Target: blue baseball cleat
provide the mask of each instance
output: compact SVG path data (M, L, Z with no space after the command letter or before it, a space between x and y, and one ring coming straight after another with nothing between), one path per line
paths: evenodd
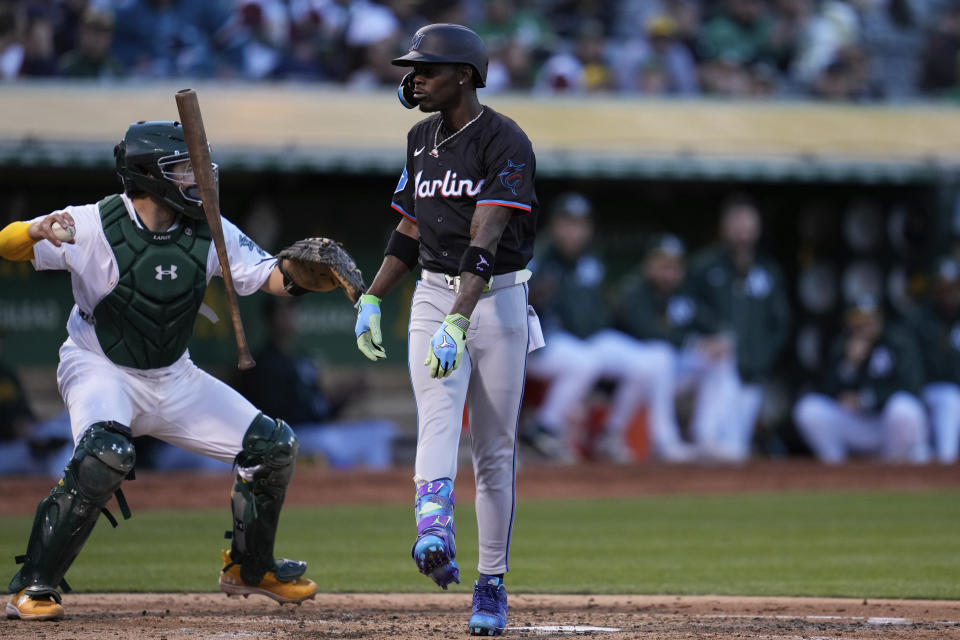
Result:
M454 502L453 481L447 477L421 485L418 489L415 507L418 537L412 548L412 556L420 572L434 580L444 591L451 582L460 583L458 566L456 562L455 529L453 518Z
M473 613L468 624L471 635L478 636L494 636L502 634L506 626L508 609L507 592L500 578L493 576L481 574L475 584L473 599Z

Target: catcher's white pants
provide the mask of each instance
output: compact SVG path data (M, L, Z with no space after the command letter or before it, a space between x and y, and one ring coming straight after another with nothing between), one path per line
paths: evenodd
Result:
M103 356L81 348L68 338L61 348L57 376L59 389L69 412L74 442L78 442L88 427L97 422L112 420L130 427L135 437L148 435L184 449L230 463L241 449L244 434L259 411L237 391L197 367L186 353L172 365L159 369L139 370L118 366Z
M923 390L923 397L925 402L930 409L930 421L933 433L934 453L938 462L945 464L951 464L957 461L960 450L960 385L952 383L940 382L927 385Z
M456 477L460 436L465 401L468 407L472 455L476 482L476 511L479 540L479 572L496 575L508 570L509 546L516 501L515 472L516 458L515 439L523 390L528 347L532 329L539 331L539 322L528 308L526 283L494 290L482 295L470 319L465 350L458 368L446 378L432 379L424 363L431 339L454 303L455 292L435 282L420 280L413 298L408 341L408 362L418 413L418 438L414 477L420 482Z
M892 461L920 463L926 461L928 455L926 418L923 406L915 396L906 392L896 392L889 398L881 411L872 413L850 411L831 397L817 393L809 393L800 398L794 409L793 415L796 426L818 458L822 461L831 464L843 463L850 453L877 455Z

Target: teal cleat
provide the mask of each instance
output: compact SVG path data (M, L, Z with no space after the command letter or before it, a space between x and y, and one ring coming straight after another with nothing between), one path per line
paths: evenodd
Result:
M507 591L500 578L493 576L481 574L475 584L473 599L473 613L468 624L471 635L478 636L494 636L501 635L506 627L508 610Z

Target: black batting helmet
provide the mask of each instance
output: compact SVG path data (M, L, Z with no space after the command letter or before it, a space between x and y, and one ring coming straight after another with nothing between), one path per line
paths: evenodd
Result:
M418 30L412 38L408 54L391 61L396 66L412 66L419 62L436 63L465 64L472 66L476 72L475 83L477 87L485 87L488 64L488 56L487 49L482 39L472 30L464 26L453 24L439 23L425 26Z

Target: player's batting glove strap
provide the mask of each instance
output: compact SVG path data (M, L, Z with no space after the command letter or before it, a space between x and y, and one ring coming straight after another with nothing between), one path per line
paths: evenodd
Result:
M460 314L447 315L441 326L434 335L430 343L427 358L424 363L429 368L431 377L436 378L448 377L459 366L465 347L466 333L470 323L469 319Z
M375 361L386 358L385 350L382 345L380 298L369 294L362 294L356 305L358 313L355 329L358 349L371 361Z
M284 281L284 288L293 295L298 295L298 291L329 291L337 287L343 288L349 299L355 303L366 288L362 275L354 260L339 242L326 238L314 237L300 240L280 251L276 256Z

